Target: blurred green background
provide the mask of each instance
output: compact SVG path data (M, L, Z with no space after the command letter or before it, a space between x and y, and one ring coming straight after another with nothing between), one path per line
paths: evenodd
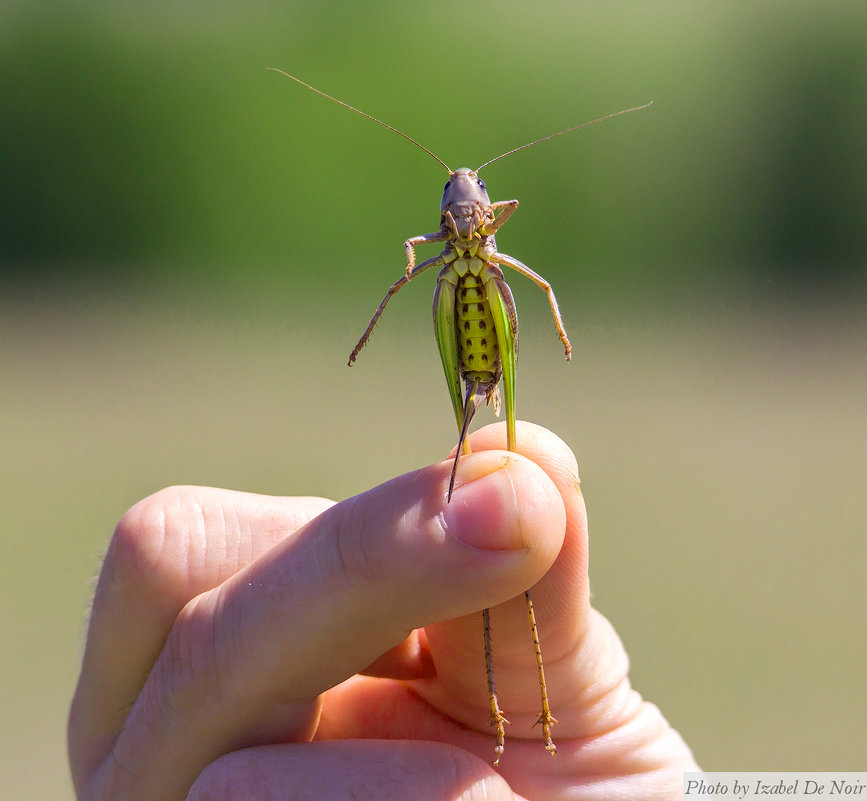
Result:
M345 359L385 290L403 272L403 240L436 228L443 171L433 160L388 132L264 69L279 66L416 136L453 167L472 166L525 141L651 99L654 107L524 151L484 171L492 198L522 201L498 243L553 282L575 347L573 364L564 364L542 292L517 275L511 280L523 324L518 415L555 429L578 453L590 515L594 594L630 649L633 685L662 708L707 769L863 770L867 713L865 619L867 444L867 3L549 2L472 5L440 3L3 3L0 12L0 499L3 515L0 797L70 799L63 734L94 575L116 520L138 499L170 483L202 483L268 493L348 496L391 476L444 457L456 437L429 321L433 274L398 295L353 371Z

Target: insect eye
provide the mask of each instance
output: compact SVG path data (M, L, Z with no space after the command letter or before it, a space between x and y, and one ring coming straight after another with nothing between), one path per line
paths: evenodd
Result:
M484 181L481 179L477 179L478 186L483 189L486 189L486 185Z
M451 184L451 182L450 180L446 182L443 188L444 193L446 191L447 191Z

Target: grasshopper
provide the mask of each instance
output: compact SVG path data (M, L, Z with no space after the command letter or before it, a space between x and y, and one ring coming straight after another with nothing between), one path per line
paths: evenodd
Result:
M460 457L470 452L466 434L480 402L492 403L497 416L500 412L499 384L502 379L506 415L508 451L516 451L515 400L518 329L516 306L501 266L509 267L537 284L546 294L567 362L571 359L571 346L551 284L518 259L498 251L494 235L519 206L518 200L491 201L479 172L490 164L516 152L604 120L649 107L651 103L609 114L514 148L484 163L477 169L462 168L452 171L445 162L409 135L277 68L268 68L400 135L430 155L450 173L441 197L439 230L405 240L406 271L389 289L349 357L348 365L352 367L391 298L409 281L433 267L440 268L433 300L434 329L459 432L459 438L446 497L451 500ZM533 603L529 589L524 593L537 669L542 707L536 724L541 726L545 749L554 756L558 750L552 739L551 727L557 723L550 708ZM506 719L499 705L494 677L490 615L489 609L482 610L484 646L491 726L496 728L495 767L504 751ZM416 265L416 246L446 243L439 254Z

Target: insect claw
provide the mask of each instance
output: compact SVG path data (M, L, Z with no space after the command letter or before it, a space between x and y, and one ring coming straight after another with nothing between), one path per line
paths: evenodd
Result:
M491 727L496 727L496 735L497 743L495 747L495 758L492 763L494 767L498 766L502 755L504 751L505 741L505 725L510 725L510 721L505 718L497 706L496 711L491 715L490 724Z
M558 724L557 719L553 717L549 710L543 710L534 724L534 727L541 724L543 735L544 745L547 752L553 756L557 756L557 745L552 741L551 726Z

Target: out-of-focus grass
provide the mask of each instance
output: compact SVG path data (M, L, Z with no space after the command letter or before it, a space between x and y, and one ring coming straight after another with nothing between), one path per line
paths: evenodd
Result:
M863 502L867 432L864 308L810 304L740 307L727 304L597 308L578 295L562 297L576 348L574 364L564 364L541 295L526 282L514 282L523 322L519 414L556 430L578 453L591 520L592 574L596 603L618 626L632 658L634 685L659 704L708 769L857 769L863 758L865 647L867 528ZM182 293L124 290L46 297L20 292L0 305L3 446L0 452L0 502L4 511L3 609L0 768L6 798L62 798L67 784L62 727L74 680L91 579L115 522L131 503L169 483L194 482L272 493L346 496L387 477L443 457L454 442L453 420L427 320L432 284L405 289L353 370L344 361L382 289L371 285L362 301L336 295L343 313L324 329L307 290L267 303L217 303L187 287Z
M0 227L4 256L21 275L126 270L145 259L158 277L174 269L212 281L268 284L292 263L296 278L324 260L338 282L356 281L356 264L400 257L399 243L437 213L443 170L420 150L264 67L283 68L418 138L452 166L475 166L517 145L610 112L653 100L653 109L582 130L491 165L484 174L494 198L520 198L520 224L508 224L510 248L537 257L548 278L561 286L580 241L583 281L595 286L753 278L767 272L810 285L863 279L867 229L867 155L863 143L867 104L867 4L857 2L699 3L684 1L618 4L553 1L505 4L469 24L466 2L446 0L426 5L373 0L347 8L303 0L213 5L206 16L197 5L10 2L0 29Z

